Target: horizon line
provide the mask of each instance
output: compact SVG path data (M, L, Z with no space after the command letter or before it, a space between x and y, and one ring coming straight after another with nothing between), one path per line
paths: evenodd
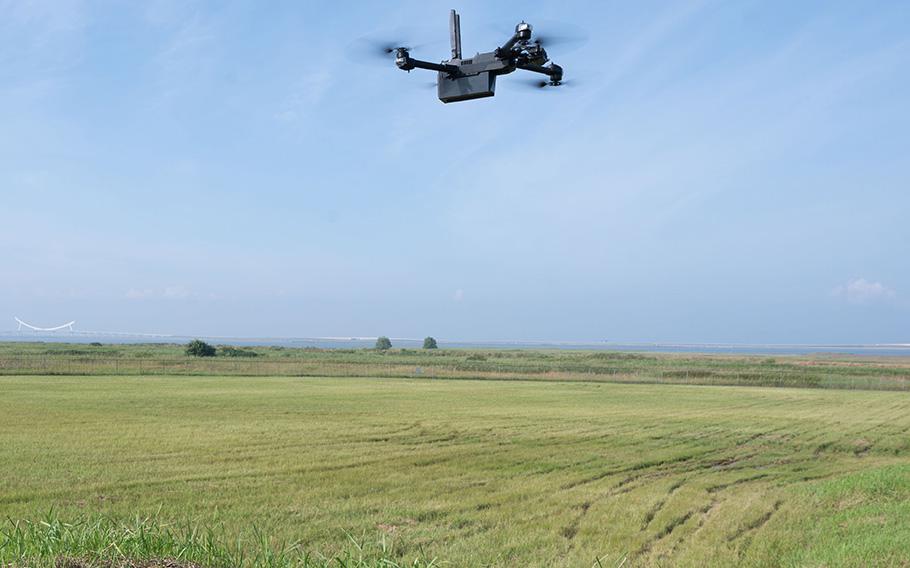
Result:
M609 345L618 346L706 347L823 347L910 348L910 343L892 342L858 343L854 342L840 343L833 342L805 343L714 341L703 342L681 341L599 340L576 340L554 339L543 340L529 339L464 339L436 338L438 342L454 344L523 345L605 346ZM328 342L373 341L382 336L361 336L355 335L333 336L261 336L190 334L117 332L75 330L71 331L40 329L27 332L19 330L10 330L0 331L0 336L22 336L37 335L41 332L50 333L48 337L85 336L162 339L190 339L197 338L213 340L266 341L323 341ZM422 342L425 338L401 337L388 337L391 341L414 342Z

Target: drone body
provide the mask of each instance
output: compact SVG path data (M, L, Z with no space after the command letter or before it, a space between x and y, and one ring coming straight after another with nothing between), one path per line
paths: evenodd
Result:
M491 52L479 53L469 60L462 57L460 17L453 9L450 14L451 59L438 64L410 58L409 48L397 47L390 50L395 52L395 61L398 68L407 71L417 68L438 71L438 98L444 103L456 102L494 96L497 77L520 69L542 74L549 78L541 85L560 86L563 78L563 68L549 61L548 55L539 41L531 42L532 26L524 22L517 25L513 36L502 46Z

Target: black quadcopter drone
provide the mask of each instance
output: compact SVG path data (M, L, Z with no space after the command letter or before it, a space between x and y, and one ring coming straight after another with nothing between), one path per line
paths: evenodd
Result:
M398 68L409 72L414 69L426 69L438 72L437 90L439 99L444 103L456 102L495 96L496 76L512 73L517 70L525 70L547 76L547 80L539 82L538 87L559 86L563 84L563 68L551 62L540 40L531 41L533 29L531 25L523 21L516 26L513 36L502 46L491 52L476 54L473 58L462 59L460 16L452 9L450 16L451 59L438 64L412 58L408 47L383 47L386 53L395 55L395 62Z

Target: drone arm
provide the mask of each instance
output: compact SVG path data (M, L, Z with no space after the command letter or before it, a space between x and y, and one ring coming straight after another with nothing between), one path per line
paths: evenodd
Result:
M416 68L431 70L443 72L451 74L457 74L459 70L457 66L451 65L428 62L414 59L410 59L411 65Z
M399 69L407 71L417 68L442 72L452 75L457 74L459 70L457 66L451 65L434 63L411 58L407 51L399 50L396 59L396 64Z
M555 64L551 64L547 66L532 64L519 64L515 66L520 69L542 74L547 75L553 83L558 83L562 81L563 75L563 68Z
M506 54L510 54L513 48L518 42L520 39L519 34L515 33L502 47L498 48L497 53L501 56Z
M531 38L532 30L532 26L523 21L516 26L515 32L509 40L501 47L496 50L497 57L504 58L512 54L513 48L520 42L526 42Z

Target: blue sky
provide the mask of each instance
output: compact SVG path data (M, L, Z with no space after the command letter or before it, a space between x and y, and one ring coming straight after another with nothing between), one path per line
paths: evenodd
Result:
M392 336L484 339L739 342L910 342L910 155L910 5L905 2L479 2L247 2L0 1L0 329L16 329L12 316L48 326L75 319L80 329L241 336ZM550 53L578 85L557 93L519 89L517 74L501 78L494 99L443 106L425 86L432 74L399 72L391 62L359 66L351 61L350 41L365 35L402 35L414 42L440 41L412 54L436 61L446 57L448 8L460 10L466 53L489 49L503 39L494 31L519 21L562 21L582 27L591 38L580 50Z

